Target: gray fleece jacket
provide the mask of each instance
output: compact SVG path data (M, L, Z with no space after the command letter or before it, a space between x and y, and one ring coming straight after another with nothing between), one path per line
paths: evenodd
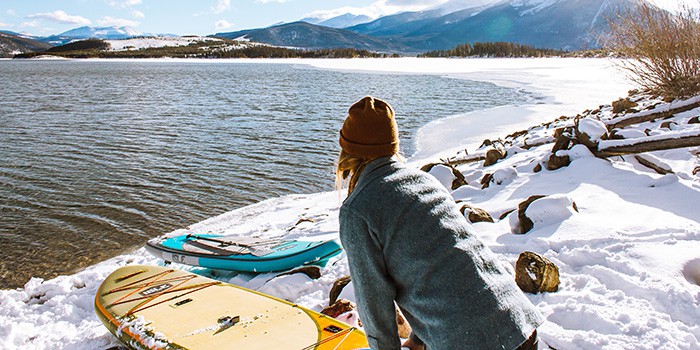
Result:
M459 211L453 199L444 187L432 176L417 169L408 168L394 158L384 157L373 161L364 168L353 192L344 202L340 210L340 238L347 255L361 320L372 349L391 350L400 348L395 317L395 303L399 306L413 329L412 338L420 338L430 350L460 349L515 349L527 339L542 321L542 317L515 284L513 276L508 273L490 250L477 239L471 226Z

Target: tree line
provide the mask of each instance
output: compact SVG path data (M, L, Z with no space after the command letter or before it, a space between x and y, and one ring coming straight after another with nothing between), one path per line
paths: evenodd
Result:
M473 44L467 43L459 45L452 49L444 50L438 50L430 51L418 56L420 57L535 57L562 56L568 54L565 51L553 49L542 49L527 45L508 42L478 42Z
M395 57L399 54L392 54L372 52L368 50L351 48L313 49L288 48L263 45L255 45L231 40L194 42L185 46L174 46L121 50L110 50L110 44L100 39L89 39L51 48L45 51L19 54L13 57L18 58L30 58L48 54L69 58L160 58L164 57L179 58L368 58Z

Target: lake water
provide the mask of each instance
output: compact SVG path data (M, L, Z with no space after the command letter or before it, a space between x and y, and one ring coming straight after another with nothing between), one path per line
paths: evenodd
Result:
M315 69L304 65L256 63L252 60L146 61L0 61L0 220L0 289L22 286L31 276L46 278L68 273L143 245L148 239L261 200L289 194L327 191L333 188L333 164L339 150L336 137L350 105L367 94L389 100L397 113L403 154L409 156L414 152L413 138L417 129L430 121L475 110L515 103L527 99L520 92L486 83L435 76L403 74L354 73Z

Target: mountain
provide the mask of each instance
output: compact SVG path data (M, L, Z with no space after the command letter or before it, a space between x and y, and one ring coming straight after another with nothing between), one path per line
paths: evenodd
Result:
M7 31L0 31L0 57L5 58L13 57L16 54L30 52L44 51L52 46L46 43L41 42L24 35Z
M66 44L73 41L94 38L109 40L125 39L137 36L142 36L144 34L128 26L119 27L115 26L105 27L96 27L82 26L84 27L75 28L59 34L41 38L38 40L57 46Z
M482 6L470 7L450 12L460 4L456 1L451 1L435 8L426 11L401 13L396 15L383 17L371 22L347 28L348 30L361 34L369 35L405 45L419 51L450 49L460 44L478 42L505 41L545 48L572 50L599 47L598 37L609 30L608 19L613 17L617 10L630 6L635 0L517 0L503 1L495 3L483 0ZM474 2L459 1L465 4Z
M364 23L370 22L372 19L371 17L364 15L356 15L349 13L344 14L324 20L316 18L306 18L301 20L301 21L317 25L334 28L344 28L353 26Z
M231 39L244 39L276 46L310 49L349 48L363 49L378 52L402 52L407 49L403 45L342 29L321 26L299 21L265 28L246 30L234 32L220 33L212 35L215 37Z

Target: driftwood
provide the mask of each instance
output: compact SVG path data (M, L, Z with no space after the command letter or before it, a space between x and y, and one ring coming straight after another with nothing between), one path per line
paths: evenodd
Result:
M641 141L629 144L619 145L603 146L593 152L597 157L607 157L634 154L655 151L664 150L687 147L695 147L700 146L700 132L695 134L691 134L680 137L676 135L671 135L666 138L642 139Z
M605 122L608 129L609 130L620 128L644 122L652 121L658 119L666 119L672 117L673 115L700 107L700 101L695 101L673 108L663 108L659 111L651 110L640 112L630 116L615 118Z
M642 165L647 167L653 170L659 174L664 175L668 174L673 173L673 171L662 166L647 158L642 155L635 155L635 159Z
M485 154L477 154L473 155L459 158L455 158L446 160L443 164L450 166L455 166L463 164L467 164L481 161L486 160L486 158Z

